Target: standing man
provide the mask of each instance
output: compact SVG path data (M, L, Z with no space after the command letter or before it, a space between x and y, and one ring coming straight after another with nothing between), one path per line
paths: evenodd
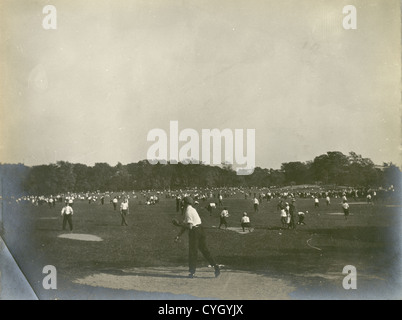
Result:
M53 206L54 201L52 196L51 195L48 201L48 204L51 209Z
M256 214L259 210L259 199L258 201L257 197L254 197L254 211Z
M297 201L293 198L290 205L289 206L289 214L290 216L289 229L296 229L296 208L295 203Z
M248 228L249 232L251 232L251 226L249 216L248 218L246 211L245 213L244 211L243 216L241 219L241 225L243 232L245 232L245 228Z
M315 196L314 199L314 208L319 208L319 201L318 196Z
M69 203L67 201L64 207L63 207L61 211L61 215L63 216L63 225L62 227L64 231L66 228L66 223L68 222L70 230L71 232L73 229L73 225L72 220L73 210Z
M207 207L206 207L211 217L212 213L212 210L216 207L215 203L209 203Z
M129 204L127 198L124 198L124 199L120 206L120 212L122 220L121 221L121 226L126 225L124 226L128 226L126 219L127 214L129 214Z
M330 204L330 198L328 194L326 197L326 205L329 206Z
M349 215L349 205L346 200L343 200L342 206L344 213L345 220L347 220L347 219Z
M178 235L176 236L175 241L177 242L182 234L187 230L189 230L189 278L194 278L197 266L197 262L198 250L203 254L204 258L208 261L210 265L214 267L215 273L215 277L218 277L220 274L220 269L218 265L215 261L208 249L206 242L206 238L204 230L201 224L201 220L195 208L193 208L194 201L191 197L187 196L183 200L184 207L185 209L183 225Z
M223 205L223 197L221 193L218 194L218 198L219 202L218 205L221 206Z
M178 195L176 197L176 212L179 212L180 211L180 207L181 197L182 196Z
M115 212L116 211L118 202L117 196L115 196L112 201Z
M227 228L227 220L225 220L229 217L229 213L226 207L224 207L224 208L220 214L220 223L218 229L221 229L221 226L224 225L225 225L225 231Z

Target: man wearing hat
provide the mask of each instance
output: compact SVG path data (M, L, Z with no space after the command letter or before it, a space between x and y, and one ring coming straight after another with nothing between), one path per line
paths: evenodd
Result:
M219 268L207 247L205 233L203 228L201 224L201 220L195 208L193 208L194 200L188 196L183 199L184 207L184 217L183 226L178 234L175 239L176 242L184 232L188 229L189 231L189 277L192 278L194 277L196 270L197 263L198 249L203 254L204 258L208 261L210 265L214 267L215 277L218 277L220 274L220 270Z

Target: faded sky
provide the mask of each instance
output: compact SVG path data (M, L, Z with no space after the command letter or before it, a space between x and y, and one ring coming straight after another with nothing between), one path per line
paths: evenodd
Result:
M180 129L256 129L256 166L278 169L282 162L311 160L326 151L357 152L379 164L390 161L400 165L401 120L400 113L401 92L400 17L399 1L366 0L362 1L283 0L187 1L70 1L51 1L57 10L57 30L43 30L42 25L42 8L49 3L45 1L2 0L0 6L0 100L0 162L14 163L23 162L28 165L47 164L61 160L92 165L98 161L111 164L136 162L146 158L147 150L152 143L147 141L147 133L154 128L169 129L169 120L178 120ZM357 30L344 30L342 26L342 7L349 4L357 6Z

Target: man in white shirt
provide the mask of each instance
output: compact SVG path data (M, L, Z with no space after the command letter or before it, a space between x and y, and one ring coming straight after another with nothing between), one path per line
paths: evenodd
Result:
M112 203L115 211L117 208L118 200L116 196L115 196L112 201Z
M347 201L344 200L342 204L343 209L345 218L346 221L347 219L347 218L349 215L349 203L348 205Z
M372 202L372 197L369 193L366 198L367 200L367 204L371 204Z
M219 193L218 198L219 202L219 206L222 206L223 204L223 198L222 194Z
M258 212L259 210L259 201L255 196L254 198L254 212Z
M126 219L126 216L129 212L129 204L127 199L125 198L121 204L120 207L120 212L122 220L121 221L121 226L126 225L124 226L128 226Z
M245 213L244 211L243 216L241 219L241 225L243 232L245 232L245 228L247 227L250 233L251 231L250 221L249 216L248 218L246 211Z
M330 204L330 198L328 194L326 197L326 205L329 206Z
M196 271L197 263L198 250L203 254L204 258L208 261L210 265L214 267L215 273L215 277L219 277L220 273L219 265L215 263L215 261L207 247L206 242L206 237L204 231L201 224L201 220L196 209L191 206L195 203L191 197L188 196L183 199L185 209L183 225L178 235L176 236L175 241L177 241L183 233L187 230L189 230L189 277L193 279Z
M319 208L319 201L318 197L315 197L314 200L314 206L315 208Z
M305 213L301 211L299 212L298 213L298 220L297 224L300 225L305 225L304 218L305 220ZM308 211L306 211L306 214L308 214Z
M61 211L61 215L63 216L63 230L67 229L66 228L66 223L68 222L70 230L71 232L73 229L73 225L72 221L73 209L69 204L68 201L64 207L63 207Z
M227 220L225 220L229 217L229 213L226 207L224 207L224 208L220 215L220 223L218 228L220 229L222 225L225 225L225 229L227 229Z

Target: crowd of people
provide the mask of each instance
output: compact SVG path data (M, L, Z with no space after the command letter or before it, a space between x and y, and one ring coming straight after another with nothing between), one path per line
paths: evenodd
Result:
M158 205L162 197L175 204L176 213L180 215L182 220L182 228L175 240L178 240L182 233L188 230L189 238L189 277L194 277L196 269L197 254L199 250L214 269L216 277L220 275L220 268L206 246L205 241L205 235L201 221L201 217L198 211L205 208L210 216L219 216L219 226L216 228L226 230L230 224L236 227L244 233L248 233L254 230L252 220L268 208L272 211L277 210L281 229L295 230L297 226L306 226L306 216L310 211L297 210L297 201L311 200L311 209L319 213L321 201L327 206L331 206L331 199L337 199L336 203L341 203L345 219L348 219L350 212L349 199L356 201L365 201L371 205L378 201L382 201L394 193L393 188L366 189L360 188L327 189L313 188L286 189L276 188L252 188L227 187L223 188L190 188L174 190L151 190L110 192L92 192L78 193L70 192L53 195L38 195L24 196L14 200L18 203L29 203L35 206L48 206L52 208L62 205L61 214L63 218L62 229L66 230L68 224L71 233L73 229L74 204L78 202L102 206L109 204L111 210L120 212L122 228L128 226L130 221L126 218L130 213L130 200L136 200L136 204L149 206ZM235 199L246 202L252 214L243 211L238 221L233 221L229 212L230 199ZM263 204L273 202L269 207Z
M279 213L281 228L295 229L296 225L306 225L305 218L309 211L297 211L295 205L297 199L312 199L315 209L319 208L322 199L326 206L331 206L331 199L337 199L341 201L346 220L349 215L349 208L348 199L365 201L369 204L373 204L378 201L383 201L394 193L393 187L372 189L366 188L312 188L307 186L299 189L285 188L246 188L236 187L214 188L190 188L174 190L150 190L114 192L110 191L102 192L98 191L94 192L77 193L71 192L52 195L38 195L23 196L17 199L16 202L28 202L36 206L46 205L53 209L58 203L73 208L75 201L86 202L90 205L98 204L103 205L110 203L116 212L119 208L122 218L121 223L122 227L128 225L126 217L129 212L129 199L137 199L139 204L152 205L157 205L162 197L169 199L175 199L176 212L184 214L185 206L184 199L190 195L194 201L194 206L202 206L212 215L218 208L220 221L218 229L227 228L229 213L224 204L227 199L234 198L253 201L251 209L256 215L264 202L277 201L277 209ZM245 211L239 224L243 228L251 225L250 216ZM63 222L63 230L68 222L72 231L72 221L66 218ZM70 212L70 209L64 209L65 212Z

